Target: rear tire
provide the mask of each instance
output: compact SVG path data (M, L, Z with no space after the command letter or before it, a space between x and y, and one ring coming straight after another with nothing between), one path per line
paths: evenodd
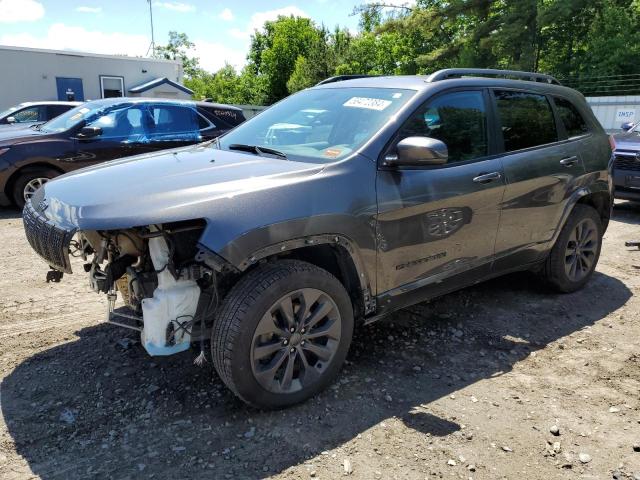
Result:
M601 220L596 210L589 206L578 204L574 208L555 243L544 265L541 275L551 287L562 293L569 293L581 289L590 279L596 267L600 254L602 242L602 229Z
M284 260L258 266L235 285L223 301L212 330L211 342L213 363L220 377L230 390L247 403L258 408L270 409L286 407L304 401L327 387L337 375L347 355L353 332L353 308L348 293L340 282L327 271L302 261Z
M12 193L12 199L14 203L18 208L22 209L25 205L26 199L31 197L40 186L49 180L61 175L56 170L44 168L35 169L26 171L20 174L13 184Z

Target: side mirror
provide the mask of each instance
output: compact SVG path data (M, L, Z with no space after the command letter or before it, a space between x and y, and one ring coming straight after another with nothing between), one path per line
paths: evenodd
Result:
M86 140L94 138L102 135L102 128L98 127L85 126L76 135L78 139Z
M448 159L448 150L446 144L439 140L428 137L422 137L417 136L405 138L397 144L395 155L386 155L384 164L388 166L418 166L441 165L446 163Z
M632 122L626 122L621 125L621 129L625 132L629 131L634 125L634 123Z
M9 124L12 124L17 122L15 118L16 117L10 116L6 118L6 122Z

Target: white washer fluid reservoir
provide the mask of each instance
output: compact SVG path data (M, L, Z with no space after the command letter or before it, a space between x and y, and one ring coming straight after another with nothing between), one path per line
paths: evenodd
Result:
M170 251L164 238L160 236L149 239L149 250L154 268L158 273L158 285L152 298L142 299L143 321L143 330L141 336L141 342L149 354L153 356L160 356L169 355L187 350L190 345L190 334L180 328L181 324L191 330L192 324L188 325L194 318L200 293L200 289L194 280L176 280L166 266L169 260ZM171 345L167 341L167 333L170 328L170 323L174 333L174 340Z

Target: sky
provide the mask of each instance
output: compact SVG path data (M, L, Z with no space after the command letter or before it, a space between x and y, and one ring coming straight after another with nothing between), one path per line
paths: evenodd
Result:
M151 35L148 0L0 0L0 45L82 51L107 54L124 54L132 56L145 56L150 53ZM358 17L352 14L354 7L371 0L235 0L152 0L156 44L166 44L169 30L184 32L196 45L194 53L200 60L200 65L207 70L216 71L227 63L239 68L245 64L250 42L250 35L268 20L273 20L279 15L292 15L309 17L319 24L324 23L329 29L338 25L357 31ZM407 0L392 0L384 3L406 4Z

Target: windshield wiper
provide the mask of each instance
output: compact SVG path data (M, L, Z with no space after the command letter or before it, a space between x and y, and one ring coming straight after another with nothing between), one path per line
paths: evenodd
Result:
M287 155L284 153L277 150L266 147L254 145L240 144L232 144L227 148L230 150L235 150L244 151L257 154L257 155L264 156L265 154L270 155L274 155L283 159L287 159Z

